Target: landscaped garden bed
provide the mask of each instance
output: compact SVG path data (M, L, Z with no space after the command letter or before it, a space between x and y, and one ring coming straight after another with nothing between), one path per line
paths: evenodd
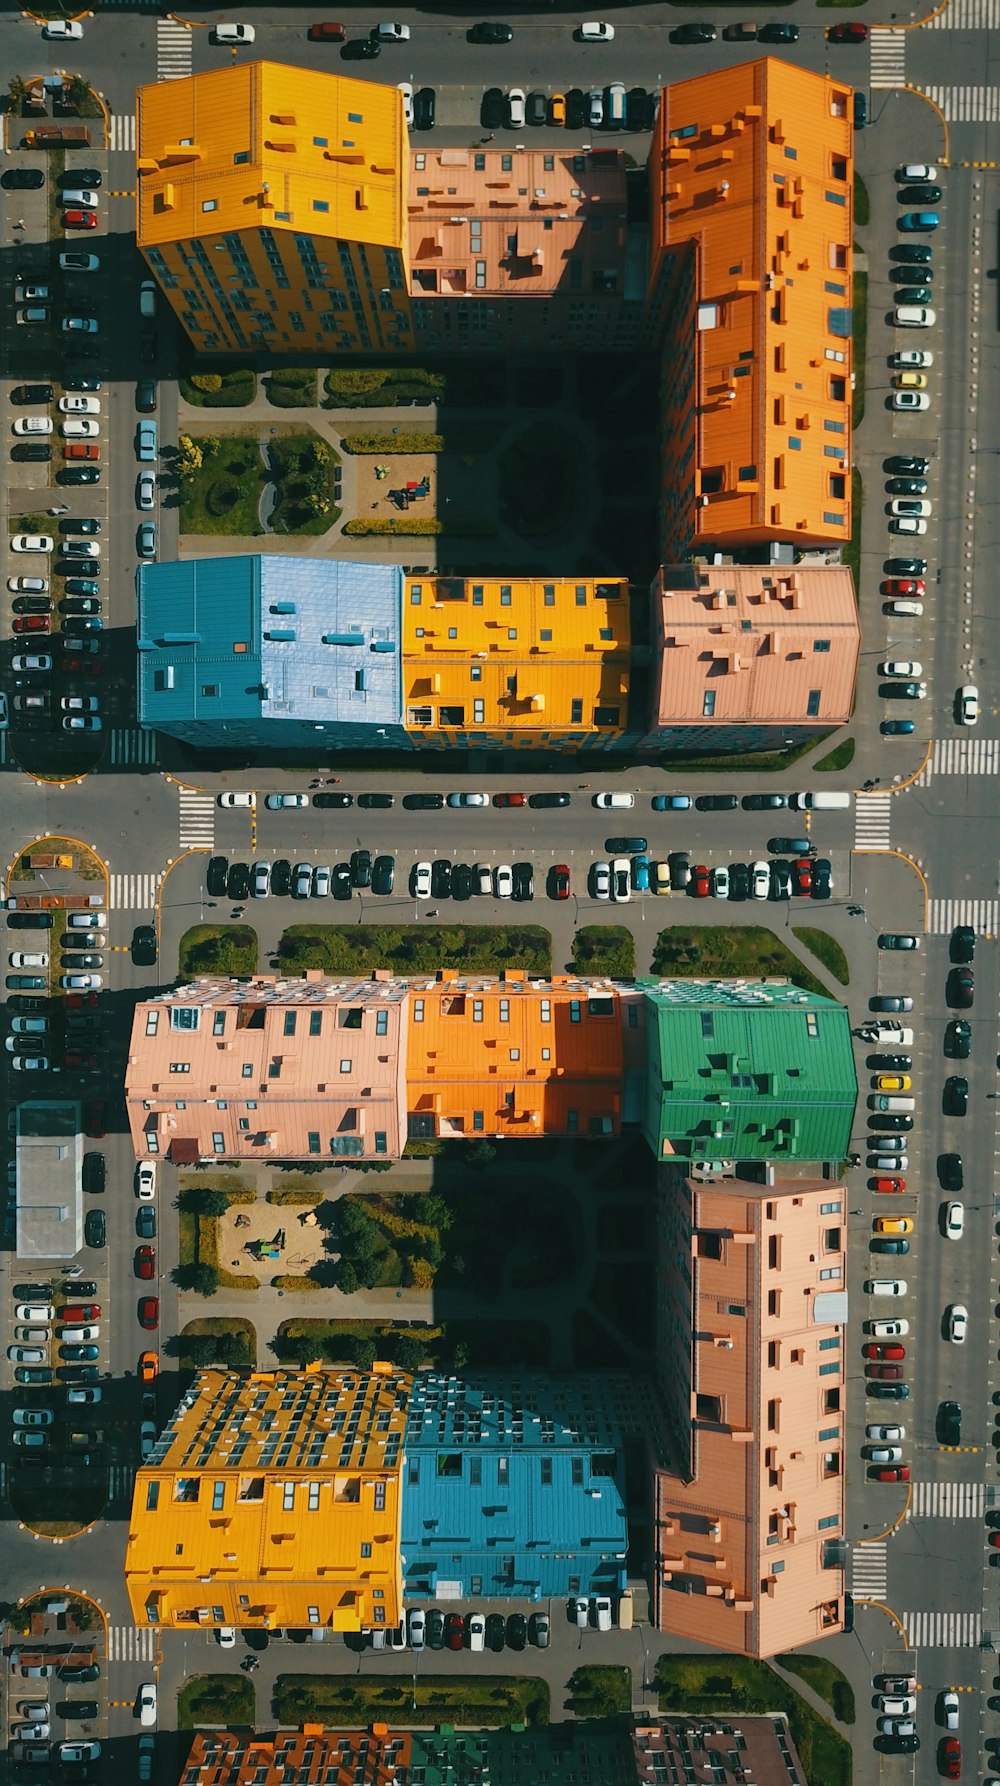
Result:
M551 934L540 926L498 926L453 924L395 925L390 924L335 926L314 923L291 926L284 931L278 948L282 972L294 972L316 967L329 974L364 974L385 966L401 974L433 972L439 967L521 970L528 974L546 976L551 972Z

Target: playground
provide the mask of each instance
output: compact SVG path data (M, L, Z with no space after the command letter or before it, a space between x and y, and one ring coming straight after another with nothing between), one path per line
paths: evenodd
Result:
M373 516L401 521L407 513L419 517L444 519L446 513L453 511L456 517L481 513L497 483L495 465L492 455L441 455L394 453L372 459L359 456L356 509L358 517Z
M323 1232L311 1208L259 1203L232 1205L218 1221L218 1260L223 1269L256 1276L263 1285L279 1274L303 1275L319 1260L326 1257Z

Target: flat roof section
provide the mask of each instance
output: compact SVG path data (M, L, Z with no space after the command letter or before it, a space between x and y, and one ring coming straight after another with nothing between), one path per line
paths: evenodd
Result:
M19 1104L16 1113L16 1251L19 1259L43 1261L75 1258L83 1243L81 1105L75 1100L40 1100Z

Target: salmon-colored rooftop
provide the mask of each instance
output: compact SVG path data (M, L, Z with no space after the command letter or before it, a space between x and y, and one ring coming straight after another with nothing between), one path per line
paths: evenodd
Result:
M627 197L624 158L618 150L575 152L558 149L517 149L422 149L411 152L408 200L409 277L411 294L524 296L546 294L623 296L627 238Z
M850 718L860 650L860 624L850 568L800 564L793 569L694 565L662 568L653 595L655 652L653 725L685 722L710 728L729 721L842 724Z

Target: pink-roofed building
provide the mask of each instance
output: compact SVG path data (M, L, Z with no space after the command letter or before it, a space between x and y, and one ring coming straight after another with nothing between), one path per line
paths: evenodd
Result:
M312 973L293 981L260 975L247 982L205 977L136 1005L125 1082L126 1106L134 1148L139 1158L163 1156L184 1164L213 1159L367 1159L399 1157L406 1138L405 1038L406 984L387 976L337 980Z
M624 349L637 344L646 299L647 257L645 236L629 223L625 160L618 149L578 151L556 145L542 149L522 147L512 139L508 147L411 149L407 197L408 275L416 344L432 348L474 347L495 352L505 347Z
M783 748L823 734L850 720L860 649L860 627L851 571L848 566L804 563L791 567L693 564L661 567L651 589L653 654L650 729L645 743L661 749L694 753Z

